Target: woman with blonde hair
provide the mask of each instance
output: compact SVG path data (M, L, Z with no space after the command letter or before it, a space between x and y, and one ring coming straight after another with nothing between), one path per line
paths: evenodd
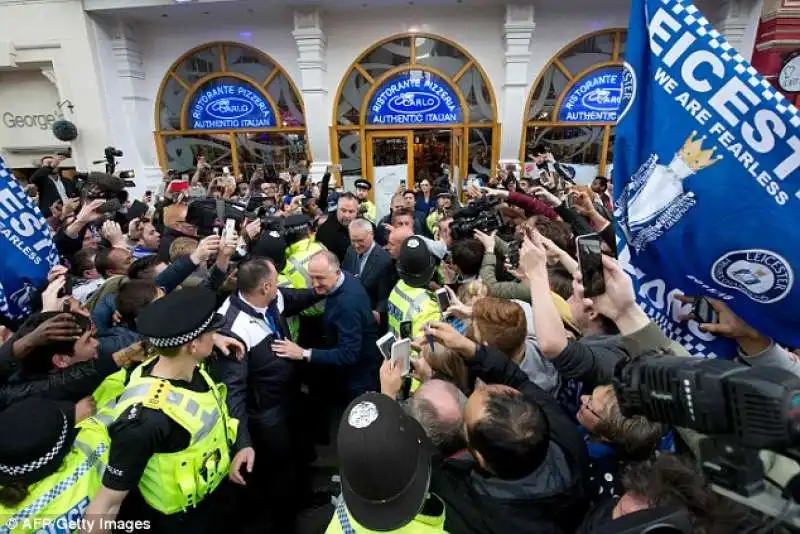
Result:
M453 383L459 390L468 395L472 388L470 385L467 368L462 357L457 353L438 343L425 343L421 351L421 356L430 368L432 372L431 376L424 378L429 378L445 380Z

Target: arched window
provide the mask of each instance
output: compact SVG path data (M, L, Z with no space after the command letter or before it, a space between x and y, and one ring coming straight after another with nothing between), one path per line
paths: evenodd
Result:
M410 183L449 167L451 180L459 184L469 175L490 174L497 159L497 115L495 97L487 76L476 60L459 45L441 37L429 34L411 33L391 36L375 44L360 55L346 72L335 95L332 138L334 161L342 165L346 185L360 176L374 181L373 166L408 163ZM407 132L407 137L393 137L400 132ZM393 101L402 95L406 103Z
M557 160L569 163L577 168L579 177L590 178L595 174L608 175L608 168L613 160L614 128L617 118L617 106L621 100L621 75L627 34L626 30L618 28L604 30L583 36L561 49L542 70L533 85L528 100L527 115L523 128L520 160L527 161L532 148L540 144L552 151Z
M298 165L305 165L308 155L302 99L294 83L282 67L266 54L250 46L233 42L212 42L188 51L171 66L161 83L156 102L155 117L156 129L155 134L161 168L184 172L194 168L197 155L204 155L208 163L218 171L227 165L235 175L249 176L257 167L264 166L279 171Z

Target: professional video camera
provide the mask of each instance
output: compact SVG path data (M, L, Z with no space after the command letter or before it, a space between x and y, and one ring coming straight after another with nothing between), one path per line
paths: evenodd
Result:
M107 201L101 209L101 212L110 214L119 211L128 198L128 193L125 189L126 185L123 179L109 174L96 172L88 173L76 173L74 177L74 181L76 188L84 202L90 202L96 199L104 199Z
M484 198L476 201L462 208L454 213L453 217L453 221L450 226L451 233L454 240L462 239L472 237L475 230L480 230L487 233L501 229L505 223L496 206L500 203L499 199L492 200Z
M123 151L120 150L112 146L109 146L104 149L104 159L92 161L92 165L105 164L106 174L114 174L116 170L116 158L123 157ZM133 170L125 170L119 172L119 177L124 180L126 187L133 187L136 185L130 180L136 176Z
M786 486L782 499L764 492L764 469L759 457L759 449L768 449L797 461L800 457L800 378L781 368L768 366L751 367L729 361L683 358L663 353L651 353L632 360L623 360L616 366L613 384L623 416L642 415L654 421L695 430L709 436L702 439L700 449L703 470L717 493L796 527L800 527L800 475L796 475Z

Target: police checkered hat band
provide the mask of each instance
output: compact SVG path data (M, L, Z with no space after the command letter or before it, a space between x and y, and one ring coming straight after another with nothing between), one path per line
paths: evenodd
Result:
M37 471L53 461L60 453L65 446L66 439L69 431L70 425L67 417L62 412L62 428L60 434L56 443L49 451L39 458L33 461L20 465L9 465L0 463L0 473L9 476L16 477Z
M152 346L159 348L170 348L179 347L196 339L205 332L211 323L215 316L215 311L198 327L192 331L181 335L163 338L148 337L148 340Z

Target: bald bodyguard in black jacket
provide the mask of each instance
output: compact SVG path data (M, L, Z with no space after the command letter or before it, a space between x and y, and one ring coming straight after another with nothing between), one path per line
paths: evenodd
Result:
M249 519L255 524L260 525L261 531L294 532L294 519L304 493L311 493L305 475L305 466L309 461L301 445L309 441L298 434L302 428L303 417L300 413L300 383L298 373L302 363L278 358L270 347L275 340L289 339L289 329L285 318L297 314L322 299L313 289L299 290L277 287L277 270L272 262L264 258L254 258L240 265L237 273L238 287L219 310L227 322L222 332L244 343L246 354L240 362L226 357L217 362L222 381L228 386L228 403L231 415L240 421L231 471L231 481L246 486L245 496L253 500L241 509L256 516Z

